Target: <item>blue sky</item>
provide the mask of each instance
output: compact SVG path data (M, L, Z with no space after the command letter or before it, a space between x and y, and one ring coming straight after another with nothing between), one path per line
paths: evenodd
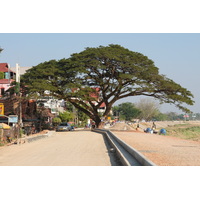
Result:
M199 88L200 82L199 78L200 72L200 61L199 57L200 47L200 34L196 33L0 33L0 45L4 50L0 56L0 62L8 62L13 68L17 62L21 67L26 66L35 66L42 62L54 59L59 60L57 59L68 58L73 53L77 53L84 50L87 47L97 47L100 45L106 46L109 44L118 44L133 51L139 52L147 56L154 61L156 66L160 69L160 73L167 76L191 91L195 97L195 105L189 108L194 112L200 112L200 92ZM181 112L174 108L174 106L162 105L160 110L164 112L171 111ZM132 97L125 100L126 101L137 102L139 98L132 98Z

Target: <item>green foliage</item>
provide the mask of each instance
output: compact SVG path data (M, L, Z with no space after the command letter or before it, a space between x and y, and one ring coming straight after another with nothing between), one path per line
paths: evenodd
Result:
M59 113L59 117L63 123L64 122L72 121L74 117L73 113L66 111L62 113L60 111Z
M193 126L185 124L183 125L177 125L173 127L168 127L167 130L168 134L172 136L178 137L183 139L196 140L200 140L200 126Z
M0 79L4 79L4 72L0 72Z
M9 91L11 95L15 94L19 94L20 90L21 87L21 89L24 88L21 84L20 86L20 83L19 83L15 81L11 83L12 84L10 85L14 87L11 87L7 90Z
M130 121L134 118L136 118L140 115L141 111L135 107L133 103L127 102L128 103L123 103L113 107L113 111L115 116L119 116L122 119L127 120L125 121Z
M73 104L75 107L83 112L96 122L97 126L100 124L101 120L98 111L103 102L106 104L106 109L102 117L107 117L114 103L120 99L131 96L151 96L160 100L161 103L170 103L174 104L185 112L190 112L187 108L181 105L185 103L189 105L193 105L194 101L192 100L193 96L190 91L182 87L178 84L164 76L159 74L159 71L152 60L140 53L131 51L119 45L114 45L112 44L108 46L100 46L96 48L86 48L83 52L72 54L70 58L57 61L53 60L39 64L27 71L22 78L22 82L27 85L29 89L29 93L35 93L44 94L45 90L49 90L51 95L59 98L63 98Z
M51 96L62 97L67 91L70 87L66 87L68 84L72 86L73 80L72 82L71 77L74 77L74 74L78 72L71 71L71 70L67 64L68 63L67 59L63 59L58 61L54 60L51 60L47 62L42 63L30 69L22 76L21 81L24 85L27 85L29 90L29 94L39 93L41 95L45 95L45 91L49 91Z
M60 118L58 117L56 117L52 119L52 122L54 126L56 126L62 122Z
M19 94L20 90L20 83L16 82L14 88L14 92L17 94Z
M70 111L68 112L73 112L74 108L72 104L70 102L66 102L66 110Z
M169 121L178 121L176 120L180 121L178 120L184 120L184 115L182 114L178 114L174 112L170 112L165 114L167 115Z
M162 113L158 111L158 112L154 117L153 115L153 120L156 121L168 121L169 119L167 114Z
M84 112L83 112L79 110L78 111L78 118L80 122L81 120L83 124L84 122L86 125L88 117Z

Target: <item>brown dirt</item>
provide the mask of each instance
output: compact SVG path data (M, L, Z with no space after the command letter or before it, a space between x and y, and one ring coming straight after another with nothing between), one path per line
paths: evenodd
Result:
M140 152L149 159L157 165L162 166L200 166L200 142L181 139L170 136L166 136L162 135L152 134L141 132L131 131L133 132L128 132L112 131L113 133L125 142Z

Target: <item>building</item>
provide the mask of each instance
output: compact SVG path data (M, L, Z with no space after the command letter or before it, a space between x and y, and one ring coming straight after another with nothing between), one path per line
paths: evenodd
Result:
M60 112L64 112L65 102L64 100L59 100L54 98L50 96L49 95L48 91L46 91L46 95L48 96L40 97L37 101L36 99L37 107L41 107L41 105L45 107L45 108L49 108L50 109L52 114L56 115ZM33 67L19 67L19 71L17 68L17 66L15 67L10 68L17 73L17 69L19 72L18 72L20 76L26 73L26 71L32 68Z
M93 104L96 105L98 104L99 98L100 89L98 87L94 88L92 88L96 91L90 94L91 99L92 98L97 100L92 101ZM98 110L99 113L104 113L106 109L106 105L104 101L100 106Z
M0 96L2 96L5 92L7 90L11 87L11 84L14 80L16 76L16 73L10 69L9 65L6 63L0 63L0 74L1 72L0 77Z
M55 97L49 96L45 96L40 98L37 100L37 107L39 107L44 106L42 107L51 109L51 113L55 115L58 115L60 111L61 112L64 112L65 110L65 102L64 100L60 100L53 98Z

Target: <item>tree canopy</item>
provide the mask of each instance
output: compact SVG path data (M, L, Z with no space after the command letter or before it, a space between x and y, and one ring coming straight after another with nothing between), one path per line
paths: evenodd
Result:
M113 108L113 112L116 114L114 115L120 117L121 115L125 117L123 118L127 121L130 121L134 119L134 118L138 118L141 112L140 110L136 108L134 104L130 102L125 102L127 103L122 103L117 106L114 106Z
M139 99L141 100L137 103L136 104L136 108L137 108L141 111L139 116L138 116L140 120L150 121L154 118L160 113L159 108L159 104L156 102L150 99L150 100L146 98L144 99Z
M101 123L101 116L106 117L109 113L113 104L120 99L131 96L139 96L141 95L153 97L160 100L161 103L172 103L185 112L190 112L183 104L193 105L194 101L192 100L193 96L190 91L163 75L159 74L159 70L149 58L140 53L131 51L119 45L114 45L112 44L108 46L100 46L96 48L86 48L83 52L73 54L67 59L62 59L58 61L53 60L42 63L28 70L28 72L23 76L22 81L29 87L29 93L36 93L43 94L45 90L49 90L51 95L64 99L73 104L77 108L82 111L95 121L97 126ZM106 108L102 116L97 111L104 102Z

